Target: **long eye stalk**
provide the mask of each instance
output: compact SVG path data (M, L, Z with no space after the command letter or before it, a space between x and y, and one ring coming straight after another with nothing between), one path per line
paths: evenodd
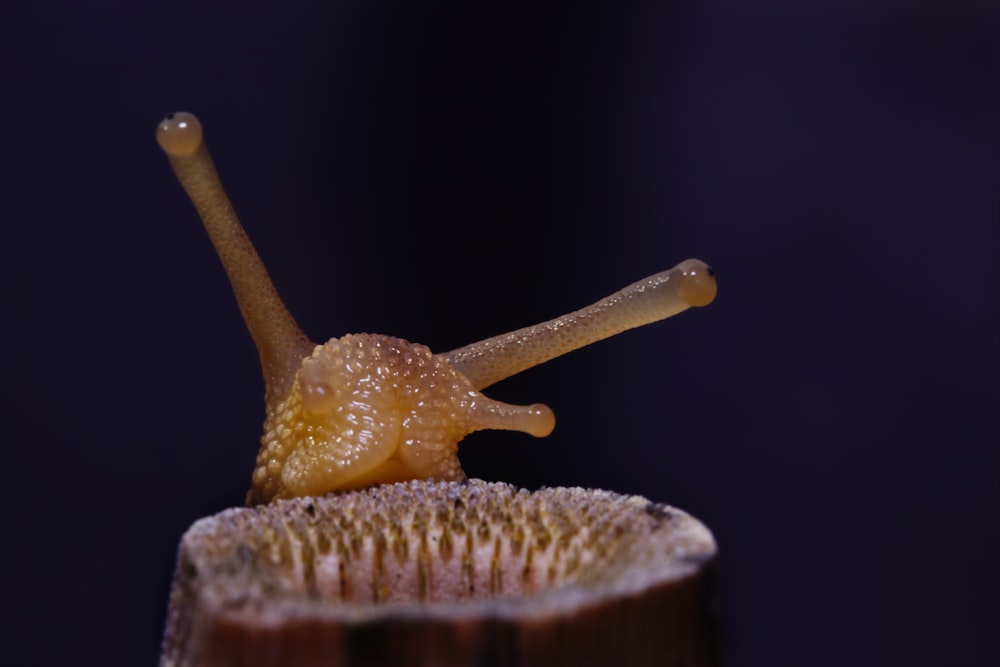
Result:
M269 409L288 394L302 359L310 354L314 345L303 333L280 298L260 258L243 228L223 189L211 158L203 141L202 125L194 115L182 112L167 115L156 130L158 143L167 155L173 171L195 206L216 249L231 283L242 314L259 352L267 390L266 401Z
M443 354L444 358L468 378L476 389L481 389L559 356L630 329L671 317L693 306L704 306L714 300L717 288L713 270L698 259L687 259L673 268L636 282L587 307L551 320L471 344Z

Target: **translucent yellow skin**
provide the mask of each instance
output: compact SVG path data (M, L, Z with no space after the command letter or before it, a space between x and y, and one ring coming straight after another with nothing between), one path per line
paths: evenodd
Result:
M266 389L264 434L246 503L254 505L282 498L324 494L331 491L423 478L454 480L465 478L457 458L458 442L473 431L488 429L516 430L541 438L552 432L556 419L546 405L516 406L490 399L479 392L496 382L565 353L632 328L670 317L691 307L708 305L716 295L715 273L700 260L689 259L668 270L638 281L579 311L441 354L432 354L427 347L390 336L356 333L318 345L308 340L285 307L224 192L204 142L201 124L191 113L169 114L157 128L157 139L178 178L197 209L229 277L241 311L260 354Z

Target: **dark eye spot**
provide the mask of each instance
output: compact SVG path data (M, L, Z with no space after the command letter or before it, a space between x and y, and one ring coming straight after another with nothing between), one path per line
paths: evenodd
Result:
M663 521L668 521L673 518L673 514L661 504L654 503L650 502L644 509L647 514L655 519Z

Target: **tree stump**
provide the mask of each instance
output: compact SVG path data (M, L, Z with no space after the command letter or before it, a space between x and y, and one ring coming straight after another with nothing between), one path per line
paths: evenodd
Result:
M708 528L682 511L635 496L575 488L546 488L532 493L506 484L472 480L465 482L416 481L314 498L298 498L253 508L230 509L196 522L181 539L160 660L161 667L378 666L538 665L706 666L719 664L715 599L716 544Z

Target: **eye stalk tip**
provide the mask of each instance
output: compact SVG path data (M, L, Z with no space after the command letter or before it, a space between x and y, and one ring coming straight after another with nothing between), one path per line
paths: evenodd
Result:
M186 112L167 113L158 126L156 134L158 143L163 151L172 157L187 157L193 155L202 144L203 132L201 123L193 114Z
M684 302L693 307L707 306L715 299L717 292L717 287L714 269L698 259L689 259L682 262L675 267L676 274L679 281L677 288L677 294Z

